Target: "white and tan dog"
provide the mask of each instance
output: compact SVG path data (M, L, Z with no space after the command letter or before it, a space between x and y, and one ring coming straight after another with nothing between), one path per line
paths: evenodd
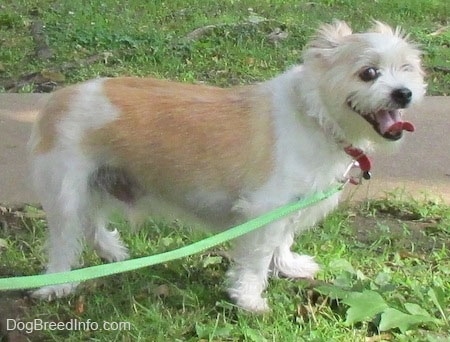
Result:
M368 33L354 34L343 21L322 27L304 52L304 63L269 81L256 85L225 89L145 78L96 79L55 92L42 112L34 128L30 143L34 182L47 216L50 233L48 273L67 271L77 264L83 240L92 245L100 256L110 261L123 260L129 256L116 231L107 230L110 208L119 207L132 216L141 210L150 215L185 215L197 217L213 228L223 229L257 216L300 197L325 189L341 178L350 160L348 148L365 151L401 138L404 130L413 131L412 124L402 121L401 110L421 100L425 91L419 51L399 32L378 21ZM227 274L229 296L241 307L251 311L267 311L268 305L263 295L269 274L278 274L291 278L313 277L319 268L311 256L296 254L290 250L295 234L313 225L336 207L339 197L335 195L327 200L239 239L233 249L233 265ZM34 296L42 298L60 297L73 291L77 283L44 287L34 292Z

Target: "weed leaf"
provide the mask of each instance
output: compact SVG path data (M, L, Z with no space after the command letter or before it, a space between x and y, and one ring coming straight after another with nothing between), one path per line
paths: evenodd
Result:
M362 292L355 292L351 293L348 297L343 300L343 302L350 307L347 312L346 324L351 324L369 319L380 313L384 310L388 308L387 304L380 294L374 291L366 290Z
M382 314L381 317L379 328L380 331L386 331L395 328L399 328L402 333L405 333L410 327L414 325L428 323L437 321L426 312L426 315L408 314L393 308L386 308ZM420 311L424 311L422 308Z
M379 286L383 286L388 285L392 278L390 274L385 272L380 272L376 277L374 281L375 284Z
M428 312L419 305L414 303L405 303L404 306L408 313L412 315L420 315L425 316L432 317Z
M442 288L434 287L436 288L430 288L428 292L428 296L430 297L434 304L440 312L443 318L447 321L447 318L445 313L443 309L445 306L445 294Z
M356 274L356 271L349 261L348 261L344 259L338 259L331 261L329 265L329 268L339 272L345 271L352 274Z

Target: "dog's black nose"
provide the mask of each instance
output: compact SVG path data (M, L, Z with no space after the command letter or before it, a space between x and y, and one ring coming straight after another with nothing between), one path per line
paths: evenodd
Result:
M402 107L406 106L411 102L412 94L411 90L405 87L394 90L391 94L392 99L399 105Z

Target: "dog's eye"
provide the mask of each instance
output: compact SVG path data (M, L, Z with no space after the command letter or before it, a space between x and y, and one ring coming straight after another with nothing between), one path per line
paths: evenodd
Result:
M380 75L380 71L377 69L373 67L370 67L363 69L359 74L360 79L365 82L373 81L373 80L377 79Z
M403 66L402 64L401 70L406 72L410 72L414 71L414 69L413 65L409 64L404 64Z

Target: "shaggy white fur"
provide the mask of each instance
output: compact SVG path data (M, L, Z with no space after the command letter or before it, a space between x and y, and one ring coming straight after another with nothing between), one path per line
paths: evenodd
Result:
M219 228L247 220L300 197L325 189L341 178L351 160L342 147L353 145L365 151L400 140L404 130L412 130L412 124L403 122L401 110L420 101L425 92L419 52L399 31L377 21L370 32L354 34L344 21L321 27L305 50L304 63L269 81L252 86L227 90L151 80L121 79L98 79L55 93L36 124L30 143L34 183L48 217L49 235L49 273L69 270L78 263L83 238L107 261L118 261L129 257L117 231L107 230L108 213L118 206L130 214L144 209L145 213L186 213ZM241 308L261 313L269 309L267 299L263 297L269 275L282 275L289 278L313 278L319 267L312 257L290 251L295 234L312 226L338 205L338 194L320 203L237 240L232 253L234 262L227 274L228 294ZM77 283L39 288L33 295L40 298L61 297L73 291Z

